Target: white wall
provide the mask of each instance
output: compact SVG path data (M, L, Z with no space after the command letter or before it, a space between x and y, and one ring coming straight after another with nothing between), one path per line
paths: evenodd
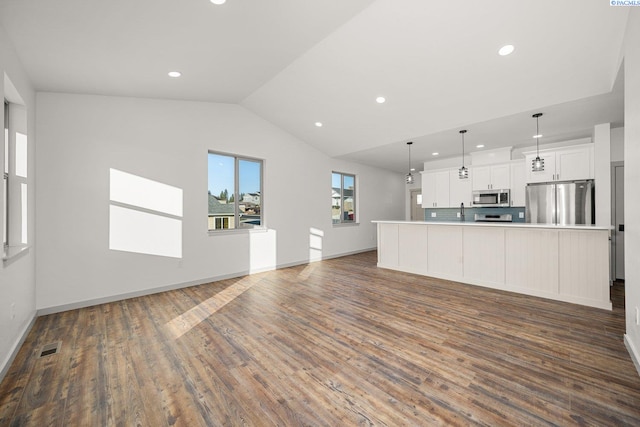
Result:
M33 247L28 251L7 262L0 262L0 380L4 374L12 356L35 316L35 256ZM0 98L7 98L15 103L19 100L24 103L27 110L28 140L28 176L27 183L28 189L27 220L29 241L32 245L35 240L34 229L34 185L35 181L34 166L35 138L35 121L34 117L35 95L27 77L2 27L0 27L0 80ZM5 221L2 217L4 197L0 197L0 221ZM4 149L0 153L0 166L4 160ZM15 317L12 316L12 303L15 308ZM4 116L0 114L0 122L4 123ZM0 196L3 190L0 186Z
M625 36L624 70L625 80L625 118L624 141L624 157L626 166L624 172L625 190L625 285L626 313L626 330L625 341L635 359L636 367L640 370L640 325L636 325L635 316L636 308L640 308L640 264L639 260L640 248L640 221L638 215L640 211L640 193L637 189L637 184L640 180L640 168L628 166L640 163L640 80L636 77L640 75L640 8L631 8Z
M596 190L595 195L595 211L596 225L601 226L609 226L612 224L611 219L611 147L610 141L611 137L610 122L594 126L593 136L594 146L594 166Z
M611 152L610 154L611 158L611 162L619 162L624 160L624 127L619 127L617 128L612 128L610 136L611 148Z
M37 152L38 184L37 305L44 312L139 293L145 293L165 287L230 276L308 261L310 257L310 228L323 231L321 257L329 257L376 247L376 234L372 219L401 219L404 215L404 181L398 175L358 164L329 158L238 105L46 93L37 95L37 128L40 144ZM182 259L109 250L109 171L110 167L183 189ZM264 216L269 232L208 235L207 229L207 150L213 150L264 159ZM331 221L331 170L357 174L359 226L333 227Z

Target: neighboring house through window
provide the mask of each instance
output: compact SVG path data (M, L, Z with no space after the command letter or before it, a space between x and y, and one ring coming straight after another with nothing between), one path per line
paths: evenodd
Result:
M332 220L333 224L352 223L356 222L356 200L355 175L337 172L332 172Z
M225 229L243 229L259 227L264 225L262 210L263 203L262 178L263 162L260 160L213 152L208 152L208 227L209 231Z

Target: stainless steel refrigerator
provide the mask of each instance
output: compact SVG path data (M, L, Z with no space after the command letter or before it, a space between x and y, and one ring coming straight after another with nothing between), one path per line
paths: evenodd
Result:
M595 224L595 214L594 199L595 189L593 180L581 180L577 181L543 183L531 183L526 186L526 204L525 217L527 223L554 224L563 225L586 224Z

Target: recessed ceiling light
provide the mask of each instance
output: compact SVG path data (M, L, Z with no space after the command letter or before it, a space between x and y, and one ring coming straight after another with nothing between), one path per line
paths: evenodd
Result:
M476 148L483 148L486 146L483 144L478 144L480 145L476 145Z
M211 2L212 3L216 5L221 5L225 3L227 1L225 0L210 0Z
M540 134L536 134L538 135L534 135L533 138L537 138L535 139L540 138L544 135Z
M315 122L315 126L318 127L322 127L323 125L323 123L319 122Z
M440 154L438 152L434 152L433 151L432 156L437 156Z
M376 102L380 104L384 103L387 100L384 97L380 96L376 98Z
M181 73L177 71L172 71L168 73L169 76L175 78L180 77L181 75Z
M411 172L415 171L415 168L411 168L410 171L413 171Z
M511 54L514 50L514 46L509 44L502 47L498 50L499 55L504 56Z

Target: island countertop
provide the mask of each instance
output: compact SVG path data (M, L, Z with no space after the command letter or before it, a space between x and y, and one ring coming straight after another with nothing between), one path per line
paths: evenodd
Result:
M609 252L611 228L598 226L479 222L443 222L379 220L374 222L377 228L378 267L396 270L497 289L611 310L610 291L610 265Z
M504 227L513 228L517 227L528 228L560 229L564 229L568 230L572 229L577 230L604 230L609 231L613 229L613 226L607 226L586 225L582 224L572 225L539 224L516 222L488 222L458 221L415 221L393 220L373 220L372 223L383 224L415 224L432 225L436 226L440 225L447 226L455 226L476 227L480 226L485 227Z

